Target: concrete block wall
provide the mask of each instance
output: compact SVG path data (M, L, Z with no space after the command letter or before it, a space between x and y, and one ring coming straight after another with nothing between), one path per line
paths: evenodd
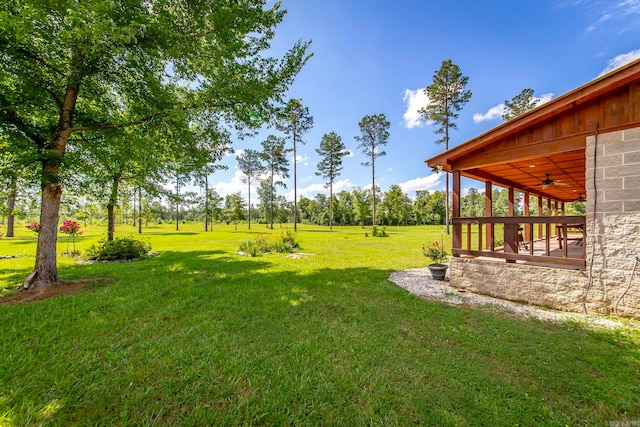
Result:
M589 299L600 301L601 305L612 310L620 295L624 294L617 307L618 314L630 317L640 318L640 265L637 265L637 271L632 275L636 254L640 257L640 128L634 128L587 137L586 146L587 233L587 270L592 272L593 281L588 295Z

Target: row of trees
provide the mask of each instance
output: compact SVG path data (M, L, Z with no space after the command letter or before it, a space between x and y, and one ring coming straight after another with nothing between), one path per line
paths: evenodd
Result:
M321 192L312 198L302 196L296 205L279 194L272 200L270 179L261 180L258 189L258 202L256 206L248 205L240 192L222 197L210 190L208 201L200 195L193 194L176 210L172 202L171 194L150 199L146 194L139 205L137 201L138 195L135 188L125 186L120 193L114 220L117 224L131 224L146 227L157 223L178 222L205 222L208 229L217 223L235 224L237 230L239 224L255 222L271 227L273 223L292 223L295 217L300 223L330 226L334 224L368 226L373 224L373 203L370 191L361 189L343 190L329 197ZM418 191L412 200L398 185L393 185L384 193L377 187L375 192L378 209L377 223L383 225L421 225L428 224L443 225L445 221L445 191ZM90 197L66 198L61 207L61 213L68 218L76 218L86 224L105 223L109 220L102 203ZM461 212L463 217L483 217L485 213L485 194L471 187L467 194L461 198ZM507 216L508 202L508 190L495 188L493 192L493 216ZM19 218L28 223L38 217L35 204L23 203L17 212ZM584 203L570 203L565 206L567 215L584 215ZM516 193L515 215L524 215L523 194ZM534 215L537 211L537 198L531 196L530 201L530 210ZM5 223L6 209L0 212L0 224ZM545 202L543 210L544 215L548 214Z

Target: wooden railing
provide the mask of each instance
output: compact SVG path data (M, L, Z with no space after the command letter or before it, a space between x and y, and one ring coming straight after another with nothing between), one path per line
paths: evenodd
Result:
M567 266L579 268L585 268L586 252L586 218L582 216L567 216L535 217L522 217L452 218L453 230L452 255L458 257L462 255L470 256L499 258L511 263L522 261L553 266ZM580 240L582 244L580 257L570 257L568 244L570 240ZM496 229L503 229L503 239L502 246L496 239ZM544 250L534 255L534 244L538 243L537 247L541 246L544 241ZM574 234L577 238L568 237L569 229ZM474 233L478 236L473 238Z

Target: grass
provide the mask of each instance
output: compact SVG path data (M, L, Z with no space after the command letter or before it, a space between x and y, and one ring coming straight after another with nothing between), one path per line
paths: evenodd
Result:
M199 225L185 224L179 233L164 225L144 231L159 256L130 263L79 264L69 257L60 257L60 275L66 279L100 278L77 293L31 303L0 305L0 425L411 425L603 425L611 421L640 421L640 333L630 328L613 331L589 329L578 323L556 324L514 318L506 314L427 301L407 293L387 280L391 271L427 265L420 244L441 239L440 227L387 227L388 239L368 238L360 227L328 229L302 225L298 237L304 257L292 258L280 253L254 258L236 256L239 243L267 230L259 224L251 232L220 226L205 234ZM16 286L33 268L35 239L26 229L13 239L0 240L0 255L19 254L21 258L0 260L0 289ZM76 244L81 251L99 239L103 230L89 227ZM133 234L133 228L121 226L119 235Z

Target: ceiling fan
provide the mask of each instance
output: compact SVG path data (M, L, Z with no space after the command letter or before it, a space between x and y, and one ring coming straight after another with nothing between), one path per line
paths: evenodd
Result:
M575 201L576 202L585 202L586 200L586 196L585 198L581 192L578 197Z
M546 174L546 178L542 180L541 185L542 189L545 190L552 186L569 187L570 185L566 183L561 182L557 180L554 180L550 178L550 174Z

